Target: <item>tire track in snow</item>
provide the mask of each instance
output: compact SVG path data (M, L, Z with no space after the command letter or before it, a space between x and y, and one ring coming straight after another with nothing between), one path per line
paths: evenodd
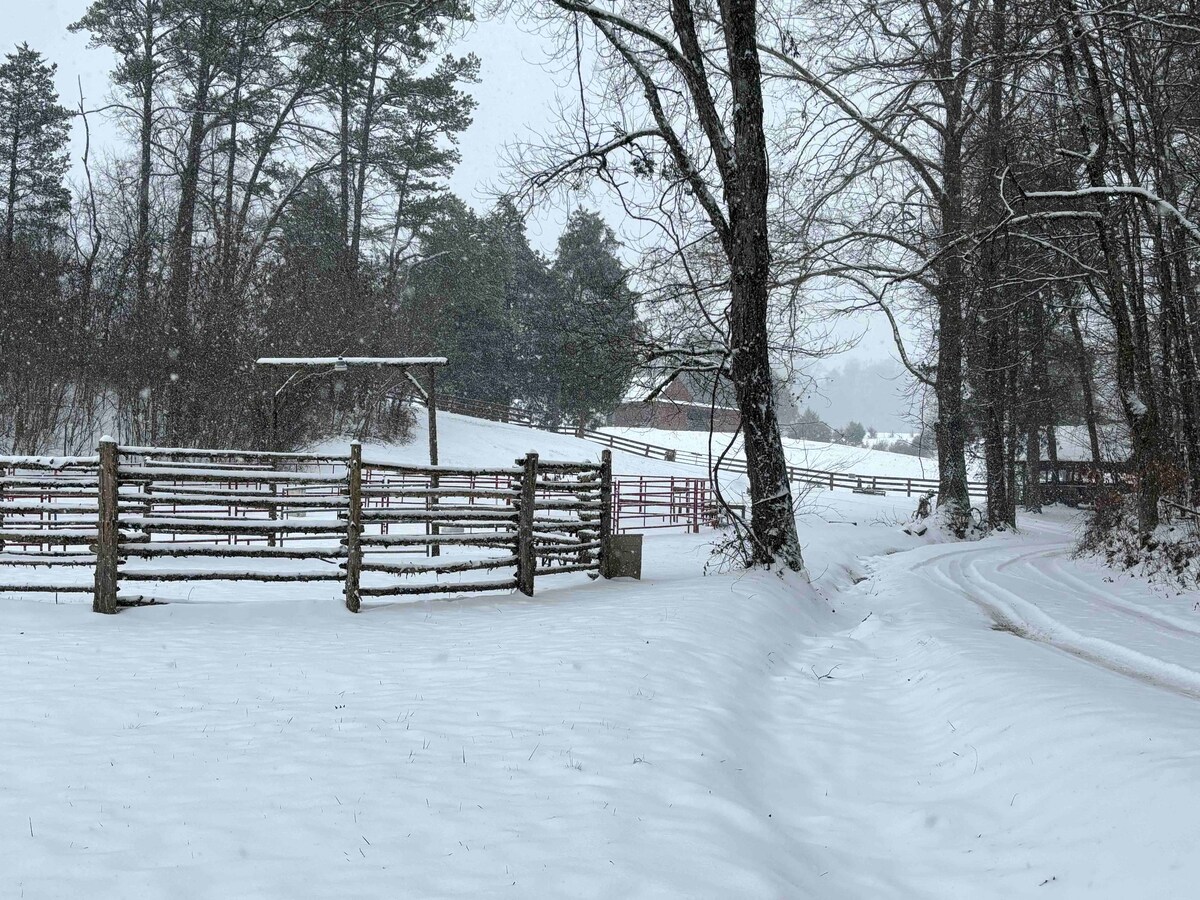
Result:
M1200 699L1200 672L1106 639L1082 634L1054 617L1001 582L1005 578L1031 585L1035 591L1062 590L1062 579L1056 579L1046 571L1030 565L1032 559L1065 552L1062 546L1043 547L1011 557L1006 548L972 546L933 557L914 566L946 589L962 595L983 609L1000 628L1029 640L1045 644L1112 671L1193 699ZM1119 612L1136 615L1140 611L1114 606L1109 600L1081 579L1073 577L1073 594L1080 603L1112 608ZM1194 629L1180 627L1152 614L1141 617L1153 625L1171 625L1172 629L1190 636L1200 636ZM1004 555L999 562L992 561L989 570L981 568L997 555ZM1021 575L1004 574L1019 568Z
M1182 635L1200 638L1200 623L1193 623L1116 596L1104 597L1097 595L1097 603L1114 611L1118 611ZM1064 580L1070 581L1084 589L1095 593L1095 587L1072 572L1065 551L1058 549L1044 553L1047 558L1054 559L1056 576Z

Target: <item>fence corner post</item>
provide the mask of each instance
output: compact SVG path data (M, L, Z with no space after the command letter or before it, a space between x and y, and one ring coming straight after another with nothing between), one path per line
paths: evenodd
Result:
M118 570L119 557L118 486L118 444L106 434L99 442L98 495L98 525L94 582L93 611L97 613L113 614L117 612Z
M536 484L538 468L538 454L531 452L524 457L518 513L517 542L517 589L529 597L534 595L536 560L534 532L534 522L536 499Z
M600 480L601 516L599 530L599 570L602 577L612 578L609 552L613 527L612 453L610 449L604 449L601 455Z
M360 441L353 441L350 446L350 452L347 466L348 482L347 547L347 557L345 581L345 603L348 610L355 613L359 612L361 603L360 584L362 561L361 535L362 531L362 450Z

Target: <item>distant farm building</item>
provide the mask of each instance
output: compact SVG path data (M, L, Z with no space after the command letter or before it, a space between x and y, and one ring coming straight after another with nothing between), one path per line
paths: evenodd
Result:
M1128 436L1123 428L1113 425L1101 425L1098 430L1099 458L1094 455L1086 428L1082 426L1057 425L1055 429L1055 458L1050 460L1048 447L1043 447L1043 455L1037 465L1038 479L1041 485L1042 499L1046 502L1061 502L1073 505L1094 499L1097 494L1107 490L1129 488L1133 474ZM1024 454L1019 452L1018 457L1024 462Z
M674 431L708 431L710 427L717 432L731 433L738 429L741 415L737 409L725 406L714 407L708 402L698 401L687 385L680 380L676 380L651 400L645 400L645 394L628 394L612 414L612 424L617 427L650 428Z

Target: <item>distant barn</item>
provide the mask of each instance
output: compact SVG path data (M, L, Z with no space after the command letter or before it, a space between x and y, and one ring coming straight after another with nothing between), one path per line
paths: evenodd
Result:
M1037 467L1043 501L1048 502L1061 502L1073 505L1094 499L1097 494L1109 490L1128 490L1133 472L1129 459L1130 454L1128 438L1123 428L1113 425L1102 425L1099 429L1099 458L1092 450L1086 429L1082 426L1059 425L1054 428L1055 438L1054 459L1049 459L1049 447L1043 448L1047 455L1038 461Z
M683 380L675 380L652 400L647 400L645 391L628 394L612 414L612 423L614 427L650 428L674 431L707 431L711 427L717 432L730 433L736 431L740 423L740 412L735 408L724 406L712 407L711 403L698 400Z

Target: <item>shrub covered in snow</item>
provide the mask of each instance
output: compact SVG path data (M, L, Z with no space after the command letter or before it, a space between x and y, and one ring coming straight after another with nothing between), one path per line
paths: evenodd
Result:
M1087 522L1077 548L1077 556L1093 556L1103 559L1108 565L1182 588L1189 589L1200 586L1200 513L1192 513L1174 505L1164 505L1160 526L1149 534L1138 534L1135 497L1111 493L1098 498L1092 515Z

